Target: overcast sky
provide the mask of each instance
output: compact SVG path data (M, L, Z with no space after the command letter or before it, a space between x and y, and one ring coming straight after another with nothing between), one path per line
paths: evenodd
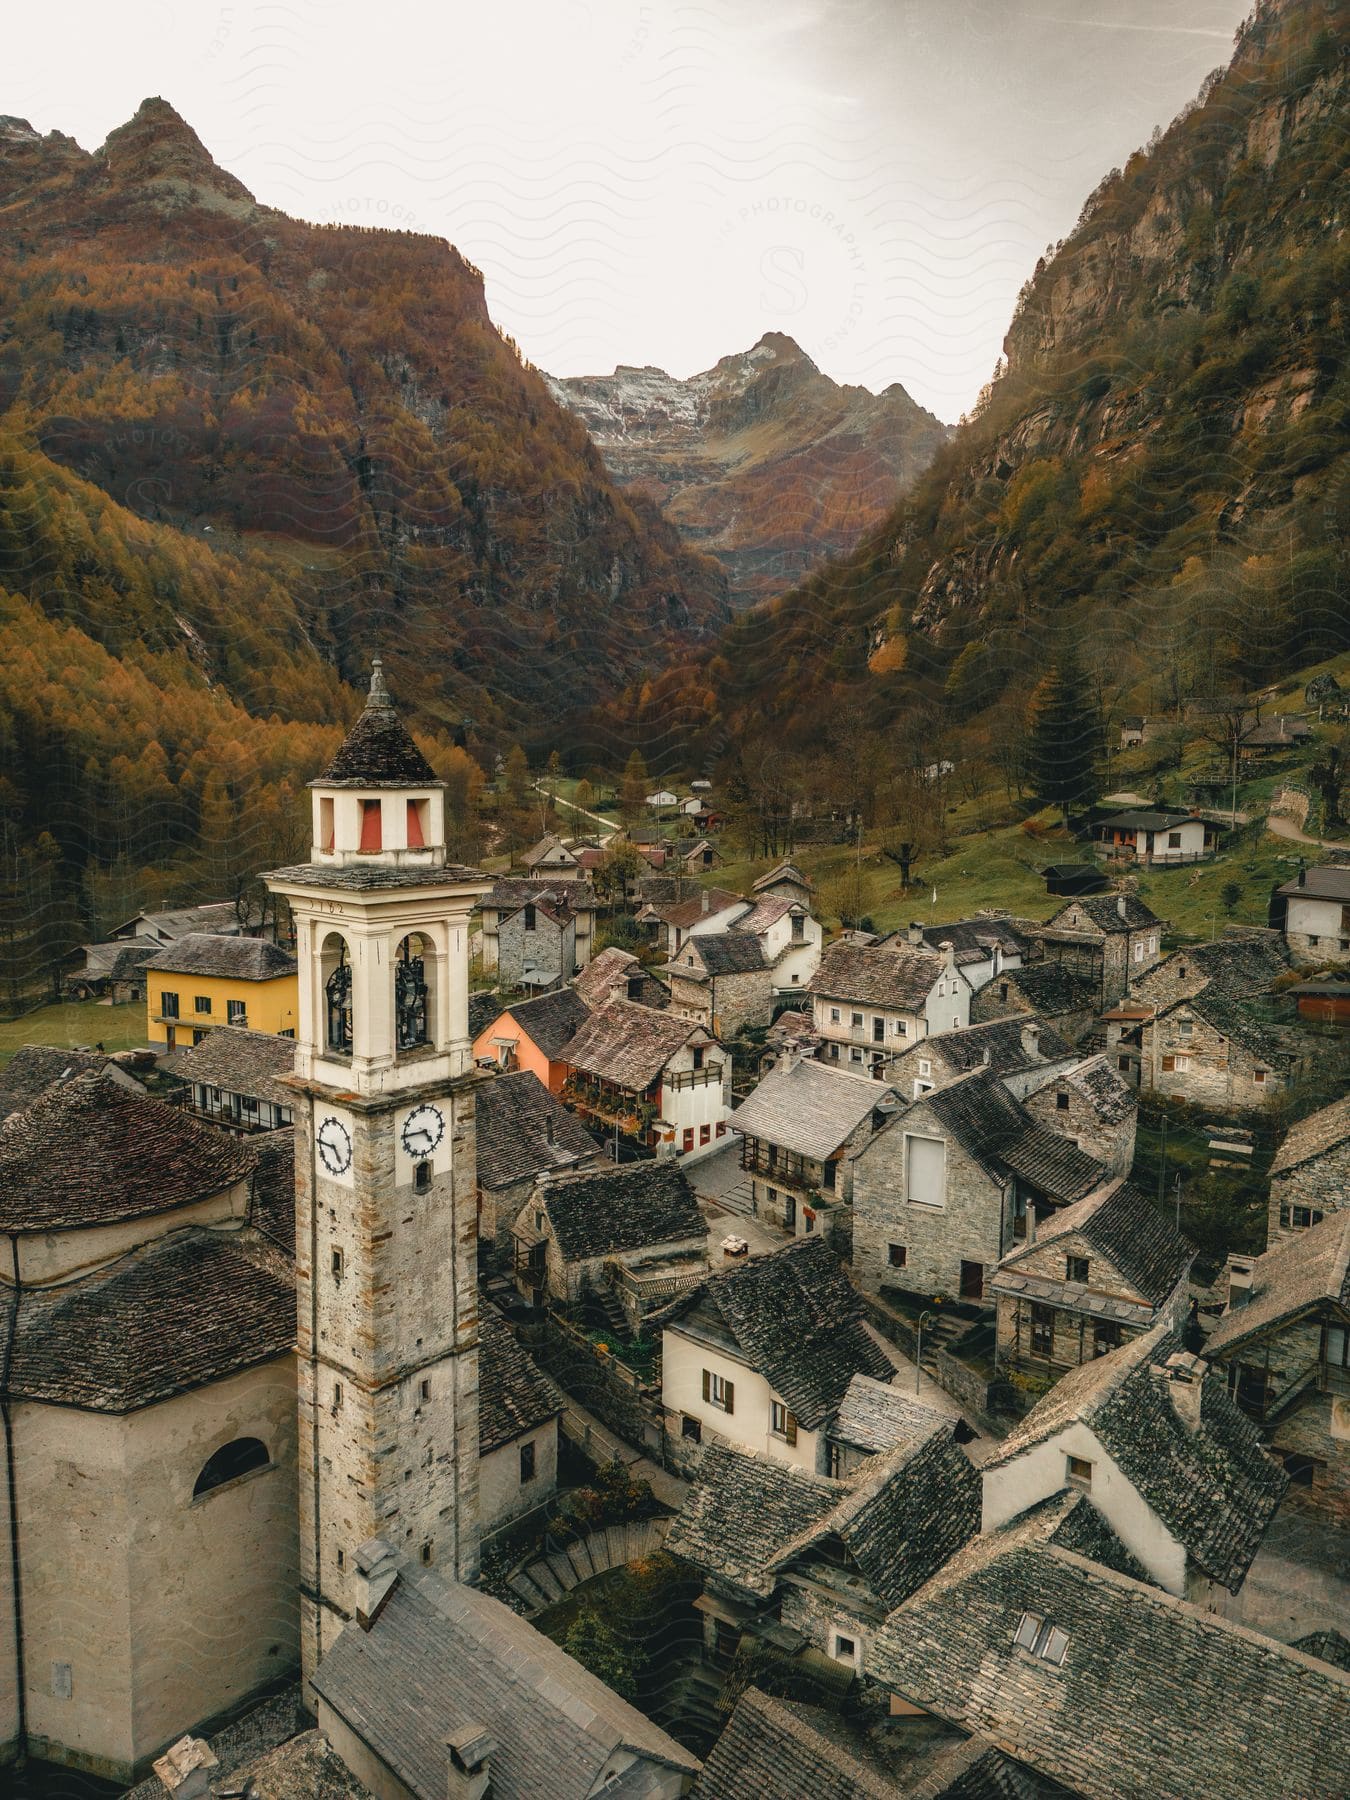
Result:
M217 0L58 0L9 15L0 108L94 148L150 94L163 95L260 200L307 219L394 224L447 237L484 271L491 314L534 362L557 375L606 372L617 363L654 363L684 377L774 330L790 333L831 376L878 389L895 380L947 420L967 408L995 361L1017 291L1047 243L1067 233L1095 182L1192 97L1208 70L1226 61L1249 0L577 0L292 0L217 5Z

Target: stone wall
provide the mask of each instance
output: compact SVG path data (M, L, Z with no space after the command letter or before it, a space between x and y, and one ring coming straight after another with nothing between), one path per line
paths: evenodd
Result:
M1350 1139L1284 1174L1273 1176L1270 1185L1269 1248L1293 1236L1302 1228L1288 1224L1289 1208L1296 1206L1311 1208L1325 1215L1341 1210L1350 1194Z
M1077 1144L1080 1149L1104 1163L1112 1174L1126 1175L1133 1165L1137 1119L1137 1103L1132 1094L1124 1117L1112 1123L1105 1123L1081 1089L1070 1081L1054 1079L1027 1097L1022 1104L1036 1121ZM1059 1104L1062 1095L1068 1105Z
M520 987L527 967L531 973L531 986L538 987L550 981L570 979L576 960L576 922L570 918L560 925L540 907L535 910L535 929L527 930L525 926L526 913L523 907L502 920L498 936L498 964L501 983L508 989Z
M624 1441L646 1452L660 1445L662 1420L659 1395L641 1386L636 1377L613 1357L598 1355L588 1343L571 1334L562 1322L549 1317L541 1344L531 1346L533 1356L561 1388Z
M1284 1075L1235 1039L1222 1036L1206 1021L1183 1006L1144 1025L1142 1032L1141 1087L1192 1104L1246 1110L1265 1105L1286 1086ZM1189 1058L1187 1066L1164 1068L1164 1059ZM1265 1074L1262 1080L1255 1079L1259 1070Z

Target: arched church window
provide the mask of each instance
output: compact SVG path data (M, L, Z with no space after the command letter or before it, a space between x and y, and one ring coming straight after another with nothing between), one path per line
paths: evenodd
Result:
M244 1437L229 1442L214 1452L201 1469L193 1489L194 1499L238 1479L254 1470L267 1467L271 1460L266 1445L257 1437Z
M328 1049L350 1054L353 1045L352 972L347 959L347 947L343 941L338 954L338 959L326 981L327 1021L326 1034Z
M428 995L425 974L424 946L420 938L411 936L402 940L395 966L395 999L396 1041L398 1050L406 1050L428 1042Z

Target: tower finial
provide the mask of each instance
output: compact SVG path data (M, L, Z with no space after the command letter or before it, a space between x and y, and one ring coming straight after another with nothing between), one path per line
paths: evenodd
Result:
M377 655L372 662L372 672L367 703L367 708L388 708L393 705L384 679L382 659Z

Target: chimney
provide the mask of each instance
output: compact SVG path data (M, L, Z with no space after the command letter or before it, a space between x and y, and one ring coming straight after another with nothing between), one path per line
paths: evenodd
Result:
M399 1557L386 1540L377 1537L366 1541L357 1550L355 1559L357 1572L354 1584L356 1616L360 1628L366 1632L370 1630L399 1579Z
M992 948L991 965L991 976L997 976L1000 972L1002 965L1002 957L1003 953L1001 944L995 942Z
M1303 888L1306 884L1306 863L1304 859L1300 857L1297 878L1298 886Z
M923 927L920 923L911 921L908 926L908 941L912 946L921 947L924 943Z
M986 1043L982 1052L982 1065L986 1067L990 1066L992 1059L990 1046Z
M1254 1258L1249 1256L1231 1255L1228 1260L1229 1286L1228 1311L1234 1311L1246 1305L1251 1297L1254 1283Z
M209 1795L212 1776L219 1766L218 1761L204 1740L186 1735L172 1745L153 1765L153 1770L173 1800L203 1800Z
M710 896L708 890L704 889L701 895L701 913L706 916L710 909Z
M939 944L939 950L943 966L947 969L954 969L955 952L953 942L944 940Z
M490 1759L499 1746L486 1726L476 1723L469 1723L455 1731L446 1741L448 1756L447 1785L447 1800L487 1800L491 1789Z
M552 1147L556 1142L556 1127L554 1118L551 1114L546 1117L545 1124L546 1143Z
M1041 1025L1037 1022L1027 1022L1022 1024L1020 1030L1021 1046L1024 1056L1029 1060L1040 1060L1039 1041L1041 1034Z
M1127 903L1125 895L1122 893L1117 895L1116 905L1117 913L1122 921L1127 921Z
M1166 1365L1153 1365L1154 1375L1164 1383L1176 1415L1192 1436L1199 1430L1201 1423L1204 1381L1208 1366L1202 1358L1184 1351L1177 1351L1167 1358Z

